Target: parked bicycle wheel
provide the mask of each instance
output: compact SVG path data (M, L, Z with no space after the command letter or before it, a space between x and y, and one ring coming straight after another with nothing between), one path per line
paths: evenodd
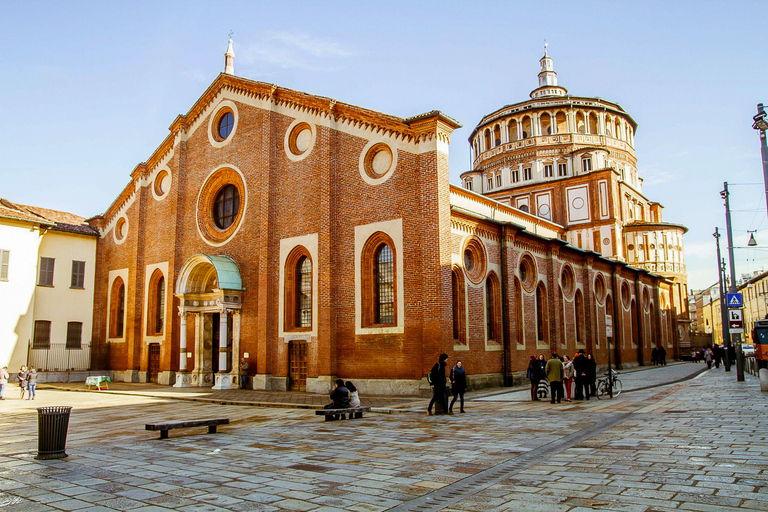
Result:
M622 385L620 380L616 379L613 382L613 396L615 397L619 395L622 391Z
M602 379L598 379L597 384L597 388L596 390L598 399L602 399L608 395L608 390L607 381L606 381Z

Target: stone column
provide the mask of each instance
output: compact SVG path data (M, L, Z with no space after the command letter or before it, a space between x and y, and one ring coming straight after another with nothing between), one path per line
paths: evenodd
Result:
M215 383L212 389L233 389L231 381L231 376L228 372L228 362L227 351L228 331L227 310L223 307L220 316L219 341L219 370L215 376Z
M241 357L240 352L240 323L241 319L239 310L233 310L232 313L233 318L232 321L232 329L233 329L231 366L230 373L233 385L236 388L240 388L240 379L239 381L240 372L239 365Z
M179 346L179 370L176 374L176 380L173 387L191 387L195 385L193 374L187 371L187 341L186 337L187 331L187 313L183 309L179 311L180 321L180 330L179 337L180 341Z

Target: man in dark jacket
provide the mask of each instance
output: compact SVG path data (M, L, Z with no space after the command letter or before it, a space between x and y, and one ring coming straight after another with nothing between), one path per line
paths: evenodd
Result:
M585 399L589 400L590 391L588 377L588 362L583 349L580 349L577 356L573 359L573 365L575 372L576 383L575 400L581 400Z
M433 367L430 372L431 379L431 383L433 387L433 396L429 404L427 412L428 415L432 415L432 407L435 402L439 400L442 407L442 411L450 415L454 414L448 410L447 401L447 388L446 383L447 381L445 372L448 356L444 353L440 355L439 360Z
M330 395L332 402L324 407L326 409L345 409L350 407L349 396L349 392L345 385L344 381L340 379L335 380L335 385Z

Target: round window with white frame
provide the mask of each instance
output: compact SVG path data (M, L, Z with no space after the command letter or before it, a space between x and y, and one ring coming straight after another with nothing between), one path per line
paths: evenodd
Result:
M388 143L381 141L370 141L366 146L361 153L359 164L359 171L364 181L371 185L377 185L383 183L389 179L393 173L397 165L397 151L393 149Z
M128 221L127 217L123 215L119 217L115 223L113 230L113 238L117 244L122 244L125 240L127 236L129 228Z
M171 172L166 168L162 168L156 175L153 181L152 187L152 193L156 200L161 200L165 198L170 190L172 182Z
M208 131L208 138L212 146L219 148L228 144L233 138L237 130L239 118L237 106L232 100L223 100L218 104L209 118Z
M287 157L292 161L299 161L304 159L310 154L315 143L316 135L316 130L314 125L297 119L287 129L284 141L284 147Z

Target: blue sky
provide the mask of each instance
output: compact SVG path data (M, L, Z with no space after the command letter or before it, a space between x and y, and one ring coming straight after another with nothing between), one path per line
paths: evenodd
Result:
M524 101L535 87L545 38L560 81L573 95L600 97L619 103L639 124L635 145L646 197L664 204L664 220L688 226L685 242L690 288L701 288L717 280L713 228L726 229L720 192L724 181L731 182L735 247L747 246L748 230L757 230L758 250L736 249L736 273L768 267L768 229L758 134L750 127L759 101L768 104L768 69L764 56L768 49L767 2L491 2L376 2L47 2L6 0L0 3L0 175L0 198L92 216L105 210L128 182L130 172L160 144L175 116L186 112L223 68L228 31L234 31L236 74L403 117L439 109L464 124L451 138L451 182L470 166L467 136L484 115L508 104Z

